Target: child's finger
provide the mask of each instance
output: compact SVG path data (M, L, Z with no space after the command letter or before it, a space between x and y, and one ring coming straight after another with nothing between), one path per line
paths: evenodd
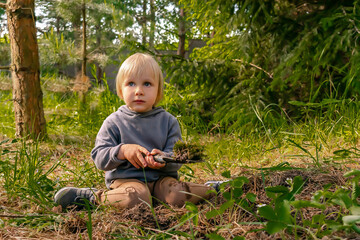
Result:
M130 160L129 160L132 165L136 168L139 169L141 167L136 161Z
M136 153L137 158L139 161L142 167L147 167L147 163L144 158L141 152L140 151Z
M162 151L158 149L153 149L150 154L152 155L161 154L162 154Z
M146 159L148 161L149 165L148 165L150 168L157 169L161 168L165 166L165 164L159 163L154 160L153 156L147 156Z

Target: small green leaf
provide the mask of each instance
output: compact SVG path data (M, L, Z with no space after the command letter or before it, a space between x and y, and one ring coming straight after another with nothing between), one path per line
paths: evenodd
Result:
M226 178L231 178L231 174L229 170L227 171L225 171L221 173L222 176Z
M205 215L207 219L210 219L219 215L220 215L220 212L218 210L214 209L215 210L211 210L207 212L206 213Z
M206 238L207 237L212 240L227 240L225 238L215 233L209 233L211 234L206 234Z
M300 200L296 200L289 203L297 209L311 207L315 208L324 209L326 208L325 205L322 204L317 202L312 201Z
M244 184L249 182L249 179L245 177L241 176L236 178L232 181L232 186L234 187L241 188Z
M283 186L282 186L278 185L280 186L268 187L264 190L266 190L266 192L277 193L288 193L289 191L289 190L287 187Z
M230 192L225 192L224 191L223 196L226 200L230 200L232 197Z
M347 209L351 207L352 205L352 201L350 197L345 193L341 192L334 195L337 197L331 200L331 202L332 202Z
M278 220L284 223L291 224L292 224L291 216L290 211L290 205L288 201L283 201L275 206L275 210L277 217Z
M198 213L198 209L196 205L195 204L190 202L186 202L185 207L187 209L191 212L194 213Z
M268 220L277 220L277 217L275 211L271 208L273 207L271 207L267 205L267 206L260 207L258 210L260 215L261 216L267 219Z
M241 236L237 236L232 239L234 240L245 240L245 237Z
M236 198L240 198L243 194L243 190L240 188L235 188L233 191L233 197Z
M250 202L254 203L256 200L256 195L253 193L248 193L247 192L246 197Z
M286 224L279 222L273 221L269 221L266 226L266 231L270 234L274 234L286 228L287 226Z
M225 210L233 206L234 204L234 200L230 200L221 205L219 210L221 214L224 213Z
M302 188L304 184L304 182L301 176L296 176L293 180L292 190L291 192L292 194L296 194L300 193Z

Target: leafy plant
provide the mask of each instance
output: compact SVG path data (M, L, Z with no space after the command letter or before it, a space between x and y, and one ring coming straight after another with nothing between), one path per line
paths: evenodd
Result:
M282 230L295 224L295 220L291 214L290 201L294 200L296 194L300 193L301 190L304 184L304 182L299 175L292 180L291 187L289 188L282 186L267 187L265 190L268 197L272 199L270 204L262 207L258 208L259 216L263 217L268 220L266 227L267 232L273 234Z

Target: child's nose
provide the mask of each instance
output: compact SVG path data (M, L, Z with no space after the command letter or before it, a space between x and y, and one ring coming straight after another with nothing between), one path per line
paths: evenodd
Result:
M135 94L138 95L142 95L143 93L143 91L141 87L139 85L136 89L136 90Z

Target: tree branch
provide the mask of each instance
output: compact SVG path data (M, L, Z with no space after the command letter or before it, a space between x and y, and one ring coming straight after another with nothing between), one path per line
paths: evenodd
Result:
M4 3L0 2L0 7L4 9L6 9L6 5L7 7L6 3Z
M9 70L10 68L10 66L0 66L0 70Z
M257 68L257 69L262 71L266 74L271 78L273 78L273 74L268 72L262 68L252 63L248 63L243 61L244 60L238 59L234 59L234 61L243 63L248 64L253 67L256 68Z

